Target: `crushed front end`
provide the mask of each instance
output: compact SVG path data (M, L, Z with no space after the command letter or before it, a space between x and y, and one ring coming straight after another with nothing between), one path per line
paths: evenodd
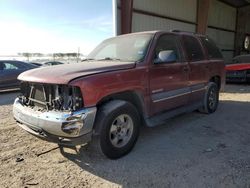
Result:
M96 113L96 107L84 108L84 104L81 91L79 87L72 86L68 85L48 84L25 82L21 82L21 95L16 98L13 107L13 114L19 126L34 135L45 140L62 144L76 145L85 143L91 140L93 126Z

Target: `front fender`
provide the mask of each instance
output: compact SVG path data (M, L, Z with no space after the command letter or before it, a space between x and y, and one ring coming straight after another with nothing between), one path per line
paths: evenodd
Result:
M143 67L138 69L131 69L120 71L106 73L98 74L81 78L70 82L70 85L72 85L80 87L83 96L84 102L84 106L87 107L96 106L99 101L105 97L113 94L122 92L127 91L137 91L141 93L143 97L147 96L148 90L147 76L147 72Z

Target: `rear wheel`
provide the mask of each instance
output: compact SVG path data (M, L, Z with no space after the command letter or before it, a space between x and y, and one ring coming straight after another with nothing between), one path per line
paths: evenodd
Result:
M215 112L218 106L219 100L219 90L217 84L213 82L210 82L208 85L205 95L203 103L203 107L199 109L200 112L207 113L207 114Z
M99 147L104 155L112 159L120 158L130 152L134 146L137 140L139 132L139 126L140 122L139 115L135 107L130 103L125 101L115 100L106 104L99 109L97 114L96 125L99 126L99 134L100 134L95 142Z

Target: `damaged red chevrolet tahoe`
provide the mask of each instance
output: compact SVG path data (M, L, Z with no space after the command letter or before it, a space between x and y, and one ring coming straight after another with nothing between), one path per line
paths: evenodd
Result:
M18 78L21 82L21 95L14 101L13 113L18 125L30 133L45 140L62 144L70 144L77 145L87 143L94 144L109 158L118 158L130 152L135 144L139 134L139 126L144 125L151 127L162 124L168 119L179 114L193 111L197 109L206 113L212 113L217 109L220 88L222 88L225 80L224 63L220 52L213 42L207 36L177 31L170 32L158 31L152 31L123 35L106 40L94 49L85 61L77 64L60 65L52 67L47 67L31 70L21 74Z

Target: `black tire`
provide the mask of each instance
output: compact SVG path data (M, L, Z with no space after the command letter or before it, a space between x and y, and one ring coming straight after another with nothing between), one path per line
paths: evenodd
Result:
M200 112L208 114L215 112L218 106L219 100L219 90L217 84L213 82L210 82L207 87L207 88L204 98L203 103L203 107L199 109Z
M125 155L130 152L133 148L137 140L139 133L140 118L136 108L135 107L135 106L128 102L119 100L114 100L105 104L98 109L95 124L95 131L99 132L99 135L93 138L94 139L94 143L105 156L111 159L116 159L121 157ZM130 117L129 121L132 120L133 124L133 129L130 133L130 137L125 145L120 147L117 147L112 144L111 137L112 134L110 133L111 129L111 126L114 126L114 122L117 118L123 116L125 113L126 117Z

